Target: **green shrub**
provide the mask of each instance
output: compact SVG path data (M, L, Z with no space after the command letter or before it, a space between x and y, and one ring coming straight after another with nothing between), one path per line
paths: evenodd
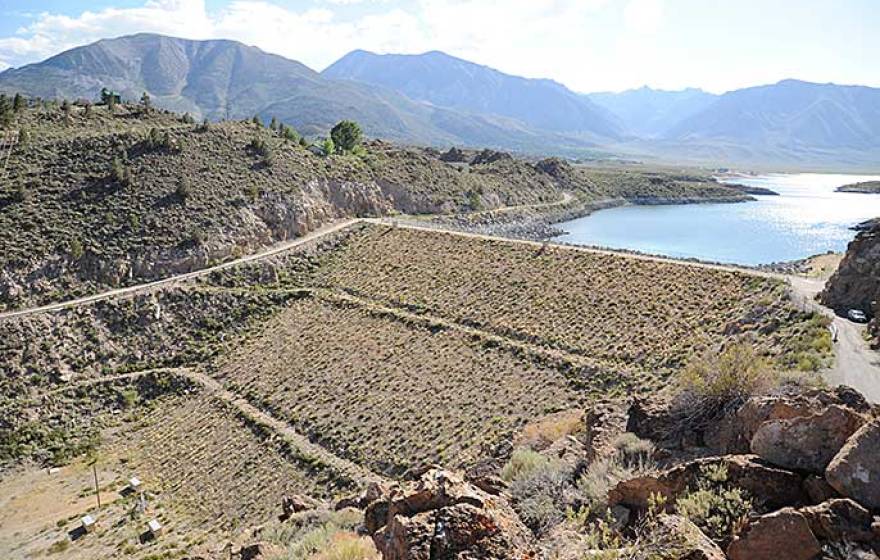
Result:
M750 396L769 389L774 385L777 379L777 373L771 369L767 361L758 355L754 347L745 343L736 343L730 345L720 353L711 352L699 359L693 361L679 374L678 385L681 392L699 398L719 399L727 401Z
M572 467L561 461L551 461L546 459L543 464L521 474L512 480L509 490L514 508L523 522L538 535L543 534L565 519L565 513L569 509L568 498L571 494L569 490L571 485Z
M676 503L676 512L692 521L696 525L708 536L717 542L725 542L731 538L741 526L752 509L752 503L743 490L727 484L728 476L726 465L711 466L702 467L697 487L678 499Z
M500 474L505 481L510 482L516 479L524 477L540 467L545 466L549 460L544 456L528 448L517 448L513 452L509 460L502 469Z

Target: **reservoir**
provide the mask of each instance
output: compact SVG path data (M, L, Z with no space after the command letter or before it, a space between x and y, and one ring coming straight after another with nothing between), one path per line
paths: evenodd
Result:
M679 258L695 258L708 261L753 265L795 260L830 251L843 252L856 233L849 228L860 222L880 216L880 195L835 192L836 187L861 181L878 180L877 176L818 174L774 174L730 179L734 183L770 188L780 196L755 196L755 201L730 204L699 204L648 206L627 206L598 211L588 216L556 225L567 233L556 237L554 241L591 246L631 250Z

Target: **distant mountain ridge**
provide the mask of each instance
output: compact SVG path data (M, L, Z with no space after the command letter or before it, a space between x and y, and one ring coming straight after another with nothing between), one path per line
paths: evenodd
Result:
M390 88L416 100L425 101L438 106L459 109L481 114L492 114L516 119L536 128L563 133L588 133L615 139L620 138L623 131L619 124L604 111L590 101L552 80L523 78L506 74L491 68L435 51L417 55L377 54L361 50L356 50L344 56L322 72L325 77L358 81Z
M66 51L42 62L0 72L0 90L50 98L95 98L102 87L110 87L132 101L148 91L157 106L212 119L277 118L310 135L323 135L340 119L358 120L369 135L402 143L441 146L459 145L578 157L614 154L631 159L651 158L669 162L751 167L880 171L880 89L788 80L716 95L696 89L666 91L643 88L616 93L579 94L554 81L513 76L436 51L418 55L382 55L353 50L319 74L302 64L231 40L194 41L150 34L141 34L105 40Z
M618 117L629 132L637 136L649 138L662 137L668 130L687 118L710 106L719 96L692 87L677 91L658 90L645 86L644 87L620 92L599 92L586 95L590 100Z
M539 146L556 145L571 151L585 151L593 144L587 140L530 128L522 122L502 116L474 114L415 101L390 89L354 81L329 79L298 62L229 40L196 41L145 33L100 41L64 52L45 61L0 73L0 91L18 92L47 98L94 99L103 86L121 92L124 98L137 100L146 90L156 106L212 119L244 119L257 114L267 120L274 116L308 134L326 134L331 126L343 118L359 121L369 135L406 143L445 145L461 144L529 151Z

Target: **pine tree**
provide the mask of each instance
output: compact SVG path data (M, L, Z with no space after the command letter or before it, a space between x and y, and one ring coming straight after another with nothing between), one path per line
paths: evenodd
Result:
M13 109L15 112L19 112L23 110L26 106L26 102L24 98L20 93L16 93L13 100Z
M262 128L263 124L261 120L258 115L254 115L252 119L252 123Z
M356 147L360 145L362 134L361 128L355 121L345 120L338 123L331 131L331 137L335 145L337 150L343 153L351 153Z
M279 130L279 125L277 119L273 116L271 119L270 125L269 126L270 130L275 131Z

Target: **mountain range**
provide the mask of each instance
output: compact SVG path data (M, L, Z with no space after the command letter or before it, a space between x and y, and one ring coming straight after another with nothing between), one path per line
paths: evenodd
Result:
M359 121L369 135L412 144L483 146L524 152L582 157L613 153L628 157L736 165L875 170L880 159L880 89L788 80L716 95L696 89L666 91L643 88L621 92L579 94L552 80L521 78L435 51L417 55L381 55L359 50L347 54L319 74L301 63L229 40L194 41L151 34L141 34L100 41L66 51L44 61L0 73L0 91L17 91L46 98L92 99L105 86L134 101L147 91L158 106L211 119L277 118L310 135L324 135L335 122L347 118Z

